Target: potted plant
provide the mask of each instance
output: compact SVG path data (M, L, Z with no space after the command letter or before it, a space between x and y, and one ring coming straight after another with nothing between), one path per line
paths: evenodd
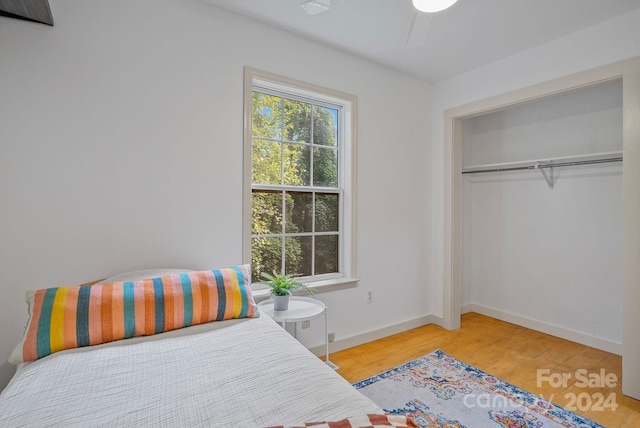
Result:
M297 290L304 290L313 296L313 290L309 287L296 279L294 275L281 273L279 274L274 271L272 274L262 273L261 276L267 280L264 284L268 286L274 301L274 310L279 311L284 311L288 309L289 300L292 293Z

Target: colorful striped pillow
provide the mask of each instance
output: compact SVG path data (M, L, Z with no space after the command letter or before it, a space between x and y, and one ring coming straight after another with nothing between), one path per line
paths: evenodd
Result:
M26 299L29 309L29 320L22 340L13 352L9 360L13 364L28 361L33 361L58 351L98 344L139 336L151 335L192 325L213 321L257 316L257 309L250 290L249 264L222 269L205 271L195 271L143 280L96 285L52 288L26 292Z

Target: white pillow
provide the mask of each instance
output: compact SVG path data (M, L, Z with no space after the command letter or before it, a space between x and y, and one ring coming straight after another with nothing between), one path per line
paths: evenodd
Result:
M97 283L98 284L106 284L116 282L123 282L154 278L187 272L191 272L193 270L183 269L149 269L145 270L141 270L117 274L109 277Z

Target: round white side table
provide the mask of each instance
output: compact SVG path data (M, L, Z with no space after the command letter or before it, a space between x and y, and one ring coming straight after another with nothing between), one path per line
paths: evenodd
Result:
M297 334L297 323L313 319L318 317L324 314L325 342L325 360L326 364L333 366L329 359L328 333L327 306L321 301L313 298L292 296L289 303L287 311L274 311L274 299L268 299L257 304L260 312L270 317L280 324L285 329L287 323L294 323L294 338Z

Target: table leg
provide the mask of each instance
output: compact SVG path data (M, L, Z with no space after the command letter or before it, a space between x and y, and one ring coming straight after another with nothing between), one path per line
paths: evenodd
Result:
M329 358L329 351L328 330L328 320L326 308L324 313L325 323L325 361L327 365L330 365Z

